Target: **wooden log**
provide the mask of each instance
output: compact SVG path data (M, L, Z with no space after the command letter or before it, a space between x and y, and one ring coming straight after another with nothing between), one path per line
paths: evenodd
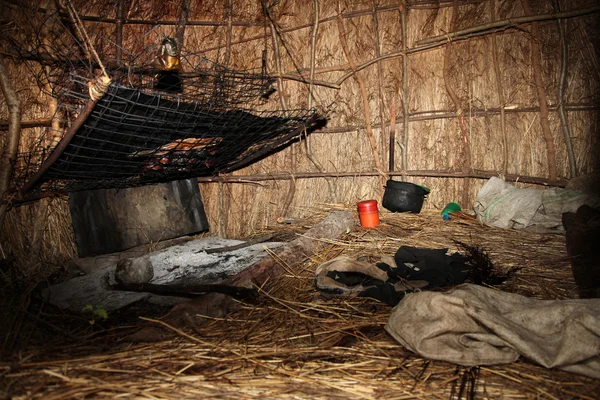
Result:
M222 282L223 285L229 285L245 287L256 286L261 288L266 282L283 274L286 270L278 263L277 259L299 262L327 246L327 242L321 239L336 239L355 225L354 218L350 211L334 211L321 222L313 227L303 235L278 249L275 253L276 257L265 257L254 265ZM231 312L241 308L241 303L226 295L219 293L209 293L186 303L176 305L169 314L162 318L164 322L175 327L183 327L187 326L196 327L206 322L208 318L220 318ZM154 325L145 327L135 334L127 338L132 341L155 341L164 339L165 333L162 327Z

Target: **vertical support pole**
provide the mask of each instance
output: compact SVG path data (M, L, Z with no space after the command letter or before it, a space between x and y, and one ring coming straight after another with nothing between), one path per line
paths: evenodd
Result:
M181 12L179 18L175 37L177 42L177 53L178 51L177 57L179 57L184 44L185 33L185 29L189 15L190 8L189 5L189 0L181 0Z
M490 38L491 42L491 49L493 65L498 95L500 111L500 118L503 147L503 153L502 172L505 177L508 172L508 137L506 131L505 101L498 57L498 50L496 38L496 34L492 34ZM491 2L491 21L494 22L496 18L495 13L496 2L495 0Z
M565 31L563 27L563 23L567 23L568 20L557 19L557 22L562 51L561 58L561 68L558 92L558 110L566 148L569 161L570 177L571 179L577 176L576 158L574 152L568 123L564 106L565 101L564 97L568 67L568 47L565 38ZM560 13L560 6L558 0L553 0L554 7L556 13Z
M392 100L390 115L389 138L389 171L394 173L395 167L395 147L396 125L396 100L395 95Z
M402 40L402 49L403 53L402 60L402 88L401 92L403 112L403 123L402 154L401 164L402 172L405 173L408 169L407 163L408 137L409 133L408 116L408 103L407 99L408 85L408 61L406 52L407 48L407 29L406 25L407 15L407 6L404 1L400 6L401 18Z
M547 154L547 160L548 176L551 181L557 181L556 150L548 118L549 114L546 91L543 83L542 72L541 50L539 45L540 35L537 22L532 22L530 27L531 37L531 59L533 70L534 79L540 110L540 124L543 138L546 144ZM528 0L520 0L526 16L532 15L532 11Z
M123 30L124 8L124 0L119 0L118 3L117 13L117 17L115 29L115 40L117 48L116 51L116 57L117 65L120 65L122 58L123 36Z
M232 0L227 0L225 7L225 15L227 20L226 43L226 49L224 63L225 67L229 65L231 50L232 34L232 21L233 5Z
M21 104L17 94L12 87L7 69L6 69L2 55L0 55L0 88L5 98L8 109L8 117L9 125L4 147L1 152L0 165L0 231L2 229L6 213L10 204L10 199L7 198L9 195L14 165L17 159L18 147L20 138L21 110Z
M377 61L377 68L378 93L379 107L380 142L381 150L381 155L383 159L385 158L387 142L386 141L384 117L384 107L383 84L383 74L381 61ZM373 0L372 5L373 34L375 39L375 54L378 59L381 55L381 46L379 34L377 5L377 0Z

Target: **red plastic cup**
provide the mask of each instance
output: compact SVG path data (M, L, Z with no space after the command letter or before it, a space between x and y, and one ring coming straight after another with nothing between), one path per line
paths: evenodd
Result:
M380 223L377 202L376 200L368 200L357 203L360 222L363 228L370 228L378 226Z

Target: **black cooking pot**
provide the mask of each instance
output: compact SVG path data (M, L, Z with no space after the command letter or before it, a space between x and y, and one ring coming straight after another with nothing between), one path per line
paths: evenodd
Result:
M430 191L428 188L408 182L404 182L389 180L386 183L385 190L382 202L382 206L392 212L407 212L418 213L420 212L425 198Z

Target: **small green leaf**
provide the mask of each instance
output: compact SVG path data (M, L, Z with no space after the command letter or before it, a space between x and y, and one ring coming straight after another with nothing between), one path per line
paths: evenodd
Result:
M108 318L108 314L107 313L102 307L98 307L94 312L94 316L102 319L105 320Z
M88 304L88 305L85 306L82 310L82 312L87 313L92 313L94 312L94 308L93 306Z

